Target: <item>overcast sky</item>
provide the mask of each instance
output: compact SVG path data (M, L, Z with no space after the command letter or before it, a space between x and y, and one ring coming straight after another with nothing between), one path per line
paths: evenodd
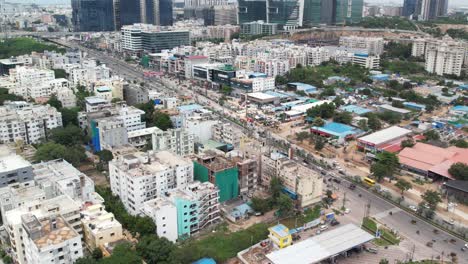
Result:
M69 3L72 1L70 0L5 0L8 2L30 3L45 4L64 4ZM398 5L402 5L403 1L404 0L366 0L364 1L368 3L372 3L385 4L390 3ZM468 0L449 0L449 6L467 6L468 8Z

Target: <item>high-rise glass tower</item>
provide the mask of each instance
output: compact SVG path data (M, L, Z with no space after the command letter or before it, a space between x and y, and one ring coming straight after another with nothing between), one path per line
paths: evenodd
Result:
M110 31L114 30L113 0L71 0L72 8L72 22L74 27L74 31Z
M173 24L173 4L172 0L141 0L141 11L142 23L144 23L164 26L168 26Z
M411 15L415 14L416 10L417 2L417 0L404 0L404 2L402 10L402 15L406 17L410 17Z
M313 25L320 24L321 22L321 0L304 0L304 4L303 23L305 25Z
M238 14L239 24L256 21L260 20L267 21L267 1L265 0L239 0L238 3Z

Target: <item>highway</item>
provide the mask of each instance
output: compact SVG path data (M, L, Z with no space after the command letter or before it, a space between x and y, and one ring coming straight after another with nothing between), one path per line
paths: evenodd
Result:
M419 219L415 216L394 206L394 205L363 188L359 187L353 191L348 189L349 182L342 180L340 184L335 183L342 193L346 192L346 207L350 208L351 212L348 216L352 222L359 224L365 214L365 205L370 203L370 209L369 216L375 217L383 224L398 231L404 239L409 254L413 254L418 258L434 258L443 254L447 256L449 253L454 252L458 255L459 263L468 263L468 252L462 252L461 249L464 245L464 241L449 234L444 231L437 228L426 222ZM176 81L164 78L154 82L144 79L142 70L107 54L86 48L82 47L75 43L62 43L62 44L72 47L81 49L88 52L89 56L97 59L108 66L116 74L130 80L140 82L145 82L148 87L159 90L163 90L169 95L188 95L195 99L200 104L208 107L219 113L224 113L235 118L234 112L221 106L214 100L192 90L179 85ZM287 141L287 140L269 131L267 132L263 128L257 127L254 132L252 128L247 134L253 135L257 140L270 144L274 141ZM330 165L333 161L314 156L315 159L321 159ZM436 240L432 248L427 247L425 243ZM257 135L262 132L268 136L262 138ZM310 164L309 166L320 170L316 165ZM241 128L245 131L247 129L233 123L237 127ZM415 225L410 222L413 220L417 221ZM335 169L334 175L339 175ZM456 240L453 244L449 240ZM300 149L299 147L293 145L295 148ZM415 233L419 229L419 234ZM437 234L433 232L437 229ZM312 152L308 155L314 155ZM331 170L322 168L324 170Z

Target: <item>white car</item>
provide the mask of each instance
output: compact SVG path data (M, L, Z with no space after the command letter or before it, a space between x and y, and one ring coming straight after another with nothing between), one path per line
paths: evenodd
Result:
M411 205L410 204L409 209L415 212L417 211L417 207L413 205Z
M327 225L324 225L320 226L320 231L323 231L329 228L328 227Z
M345 214L348 214L352 211L348 208L346 208L344 211Z

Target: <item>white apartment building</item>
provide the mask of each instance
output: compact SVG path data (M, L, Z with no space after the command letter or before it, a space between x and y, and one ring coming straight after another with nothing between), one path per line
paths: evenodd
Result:
M164 131L156 127L149 127L151 128L146 128L128 132L128 143L133 146L139 149L143 149L151 145L153 151L157 151L166 150L180 156L186 156L190 155L194 153L194 136L186 130L182 128L170 129Z
M6 102L5 105L0 107L0 143L13 142L20 140L27 144L39 143L41 139L47 139L49 130L58 127L62 127L62 118L61 113L54 108L48 105L36 105L21 101L16 101L14 102Z
M135 152L117 156L109 163L110 181L113 194L119 196L125 207L130 214L135 215L139 214L143 206L143 203L147 201L162 195L169 190L176 188L185 188L189 182L193 181L193 164L190 160L182 158L167 151L153 152L151 151L146 153L142 152Z
M352 57L352 63L363 67L369 69L376 69L380 68L380 56L374 56L366 54L361 54L355 53Z
M114 214L106 211L104 205L100 204L95 204L87 207L81 213L81 221L83 225L83 231L84 241L88 249L91 251L97 248L103 247L109 243L115 242L123 239L123 232L122 225L115 219Z
M144 29L145 25L149 30L150 25L146 24L137 24L133 25L127 25L122 27L121 29L122 39L121 37L122 45L122 49L133 52L139 52L143 50L142 38L141 34ZM151 28L157 28L156 26L152 25L151 24Z
M70 89L60 89L56 91L55 94L57 98L61 103L63 108L71 108L76 106L76 97L72 90Z
M110 78L110 69L103 64L99 65L95 60L84 60L81 65L77 64L74 68L70 69L69 78L75 87L78 84L87 86L91 84L101 80L105 80Z
M425 59L425 69L427 72L434 73L438 75L451 74L459 76L460 74L468 52L467 44L461 41L454 40L448 36L446 36L441 39L414 39L412 47L412 56L420 56L424 55Z
M380 37L369 37L347 36L341 36L339 42L339 46L349 48L366 50L368 54L373 55L380 55L383 53L384 47L384 39Z
M170 241L176 242L178 238L185 236L189 236L221 220L219 205L219 189L213 184L209 182L200 183L199 181L193 181L184 189L178 188L169 191L164 195L145 202L142 213L152 218L156 226L158 236L166 237Z
M165 237L170 241L175 243L178 238L177 213L177 209L175 204L166 197L162 196L153 199L145 202L142 209L142 213L151 218L154 222L156 226L156 230L158 237Z
M238 147L240 143L241 138L243 135L242 131L235 127L231 124L226 122L218 122L218 123L212 126L212 131L213 139L216 141L222 142L228 144L230 144L235 147Z
M17 83L18 86L24 87L31 86L39 84L46 83L55 79L55 74L53 70L33 68L31 67L18 67L10 70L10 81Z
M74 263L78 258L83 257L83 251L79 234L72 228L68 224L61 216L51 216L40 219L34 215L30 214L22 215L22 224L23 232L26 263L43 264L57 263L62 264Z
M30 256L28 259L28 252L27 243L28 237L24 235L24 229L22 219L23 216L28 215L33 215L40 219L46 218L55 215L61 215L69 227L70 226L78 235L78 240L81 247L81 239L79 235L82 231L82 225L80 219L80 210L81 204L77 202L65 195L60 195L53 198L45 200L30 200L19 207L5 212L4 220L3 224L8 235L11 245L13 257L19 264L35 263L37 262L30 262ZM22 194L26 194L34 193L31 187L22 190L21 195Z

